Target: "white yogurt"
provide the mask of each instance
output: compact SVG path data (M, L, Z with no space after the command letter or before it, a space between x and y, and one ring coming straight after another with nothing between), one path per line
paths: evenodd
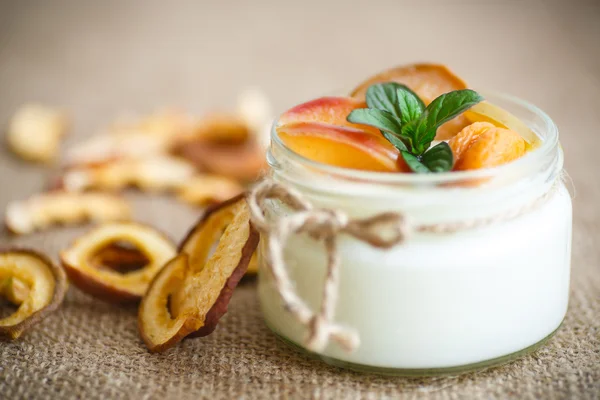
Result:
M405 369L440 368L468 365L514 353L537 343L557 329L565 315L568 303L571 236L571 200L563 185L548 202L534 211L512 221L458 234L416 236L406 243L390 250L378 250L348 237L340 243L343 269L341 275L339 300L335 320L358 330L361 344L355 352L348 353L332 342L321 354L335 359L368 366ZM314 310L318 309L325 272L324 252L309 238L297 237L287 245L286 262L298 293ZM265 320L278 334L301 345L307 333L283 308L268 273L260 276L259 293Z

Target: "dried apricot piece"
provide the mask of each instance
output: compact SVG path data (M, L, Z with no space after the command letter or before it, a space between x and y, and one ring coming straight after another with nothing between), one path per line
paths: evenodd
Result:
M60 259L71 281L80 289L94 296L110 302L124 302L137 301L143 296L151 281L165 263L176 254L175 246L170 239L150 226L137 223L109 223L96 227L75 240L70 247L60 252ZM108 268L98 268L94 258L98 252L112 245L124 242L129 243L137 248L149 261L146 265L133 271L122 273L116 270Z
M13 281L9 284L25 285L17 297L9 298L10 301L15 303L19 306L16 312L5 318L0 319L0 336L13 340L18 338L28 329L57 309L63 300L67 287L66 273L45 256L32 250L21 249L0 250L0 281L6 282ZM6 286L1 293L6 296ZM14 286L11 290L14 293Z
M464 149L455 162L454 170L468 170L494 167L514 160L520 157L525 153L526 143L524 139L517 133L511 130L494 127L486 129L474 140L471 145Z
M419 63L395 67L384 71L373 76L360 84L351 92L351 96L364 100L368 88L373 84L387 82L395 82L406 85L416 93L427 105L437 97L445 93L456 90L466 89L469 85L443 64ZM447 122L437 129L436 140L445 140L450 138L470 123L463 115L459 116Z
M452 150L455 160L457 160L461 157L465 150L478 140L481 135L491 129L496 128L493 124L486 122L476 122L466 127L448 141L449 146Z
M179 255L170 261L152 282L140 305L138 323L140 333L148 349L153 352L163 351L171 347L187 336L204 336L210 334L215 328L220 318L225 312L234 289L245 272L258 243L259 235L250 223L249 209L243 196L238 196L228 201L208 209L182 242ZM218 242L212 255L209 254L215 242Z
M7 207L5 214L5 224L10 231L16 234L26 234L47 228L54 224L77 224L88 220L99 221L125 220L130 218L131 210L127 202L122 198L103 193L72 193L61 191L56 191L33 196L27 200L11 202Z

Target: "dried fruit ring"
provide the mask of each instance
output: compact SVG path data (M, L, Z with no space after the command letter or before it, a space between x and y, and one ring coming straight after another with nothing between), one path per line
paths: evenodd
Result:
M143 296L150 282L165 263L175 255L175 247L171 240L151 227L137 223L109 223L97 227L75 240L69 248L61 252L60 258L70 280L80 289L94 296L110 302L120 302L137 301ZM128 243L141 253L139 259L149 260L142 268L123 273L120 268L113 268L117 264L117 260L111 260L110 265L105 265L106 268L99 268L97 261L103 259L103 252L119 247L119 243ZM131 261L129 256L123 254L123 264L127 264Z
M204 336L210 334L215 328L219 320L225 313L235 287L244 274L259 241L259 233L251 226L248 207L244 196L237 197L208 210L190 232L181 244L179 255L170 261L152 282L140 305L138 323L141 336L151 352L163 351L173 346L187 336ZM210 256L210 251L218 240L214 253Z
M1 295L19 306L16 312L9 316L0 320L0 336L14 340L21 336L23 332L44 318L59 307L64 297L67 287L67 282L65 272L53 263L45 256L34 251L23 249L0 250L0 278L2 289Z

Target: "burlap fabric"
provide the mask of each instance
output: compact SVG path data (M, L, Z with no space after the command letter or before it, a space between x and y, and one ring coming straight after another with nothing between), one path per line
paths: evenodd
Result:
M598 51L600 9L597 1L429 1L417 2L371 1L362 6L342 1L263 2L255 2L96 2L64 1L0 2L0 121L3 125L18 104L37 99L66 107L73 115L74 128L69 143L90 134L124 111L147 112L164 105L178 105L197 112L231 103L240 88L251 83L262 86L280 110L299 100L349 85L381 67L412 60L441 60L451 65L476 86L513 93L543 107L559 124L569 172L577 190L574 205L573 271L569 312L563 327L545 348L512 364L488 371L452 378L416 380L370 376L339 370L298 354L281 343L267 330L260 317L254 282L243 283L232 299L230 310L214 334L204 339L187 340L166 354L149 355L137 334L136 307L115 307L93 299L71 287L62 309L17 343L0 343L0 399L82 398L414 398L455 399L459 398L594 399L600 396L600 159L597 146L600 121L600 55ZM0 161L0 207L41 189L48 169L25 164L3 152ZM198 213L165 199L133 195L137 219L154 224L179 239ZM2 244L27 245L56 256L58 251L85 228L55 230L18 239L2 235Z

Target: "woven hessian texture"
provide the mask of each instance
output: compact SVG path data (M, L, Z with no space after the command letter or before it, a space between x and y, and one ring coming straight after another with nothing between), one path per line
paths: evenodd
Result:
M277 340L262 322L256 296L256 282L246 282L235 292L229 311L212 336L186 341L164 354L148 354L137 332L136 307L111 306L70 288L62 309L15 343L0 342L0 399L211 398L279 398L578 399L598 399L600 394L600 160L597 154L600 119L600 56L598 52L600 8L595 1L377 1L360 8L343 1L253 2L125 2L60 1L0 2L0 125L4 126L11 113L23 102L37 100L63 106L74 118L69 144L93 133L125 111L146 112L171 104L198 112L231 103L242 86L260 84L279 110L299 101L352 84L376 70L399 63L426 60L446 62L477 87L513 93L538 105L552 116L560 128L568 171L578 192L574 200L574 232L570 307L564 324L556 336L541 350L503 367L458 377L415 380L364 375L337 369L298 354ZM48 179L47 168L28 165L5 153L0 154L0 207L40 190ZM199 213L162 198L132 194L137 220L152 223L178 240ZM58 251L88 227L53 230L17 239L2 233L1 244L30 246L57 258Z

